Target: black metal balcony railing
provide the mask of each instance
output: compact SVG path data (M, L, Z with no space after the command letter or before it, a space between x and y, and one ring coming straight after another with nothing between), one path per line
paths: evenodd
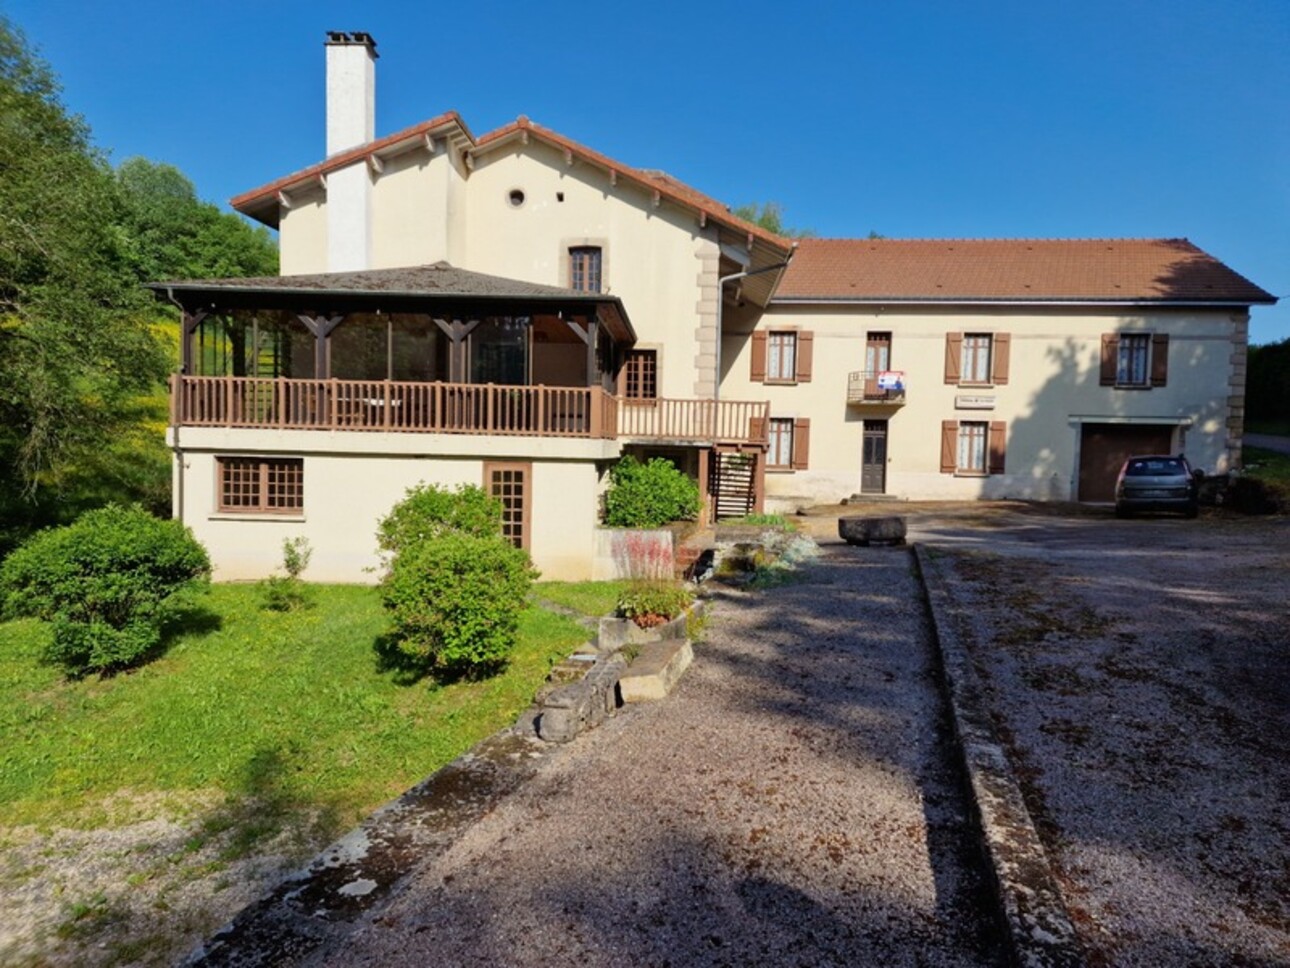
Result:
M848 404L879 404L883 403L901 405L905 403L905 375L903 371L882 371L862 370L850 372L848 379L847 400Z

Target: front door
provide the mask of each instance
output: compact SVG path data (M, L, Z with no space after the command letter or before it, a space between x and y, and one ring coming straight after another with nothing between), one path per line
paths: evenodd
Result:
M885 494L885 472L887 460L887 420L866 420L864 424L861 487L861 494Z

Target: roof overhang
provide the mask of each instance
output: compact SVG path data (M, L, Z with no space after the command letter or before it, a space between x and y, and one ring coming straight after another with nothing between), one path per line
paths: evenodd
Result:
M775 296L771 302L772 306L790 305L805 306L815 305L888 306L976 306L1106 308L1247 308L1253 304L1275 304L1276 298L1234 301L1212 300L1142 299L1045 299L1029 297L1016 299L967 297L915 297L901 296L843 297Z

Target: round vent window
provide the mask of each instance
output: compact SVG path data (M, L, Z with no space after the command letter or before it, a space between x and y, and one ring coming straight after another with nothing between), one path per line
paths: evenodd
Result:
M522 206L525 200L525 194L522 190L517 188L510 191L508 196L510 205L517 208Z

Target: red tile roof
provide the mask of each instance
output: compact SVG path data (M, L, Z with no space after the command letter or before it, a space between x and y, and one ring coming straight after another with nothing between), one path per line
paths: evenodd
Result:
M516 137L530 135L629 181L675 203L694 209L719 223L752 236L786 254L792 243L778 235L734 215L728 207L664 173L625 165L521 116L516 121L475 138L454 110L427 121L328 158L321 162L234 197L229 201L232 208L273 226L277 225L277 194L306 183L413 138L455 127L463 133L470 153L487 150Z
M773 301L956 302L1159 302L1248 304L1275 302L1275 298L1185 239L989 240L803 239Z

